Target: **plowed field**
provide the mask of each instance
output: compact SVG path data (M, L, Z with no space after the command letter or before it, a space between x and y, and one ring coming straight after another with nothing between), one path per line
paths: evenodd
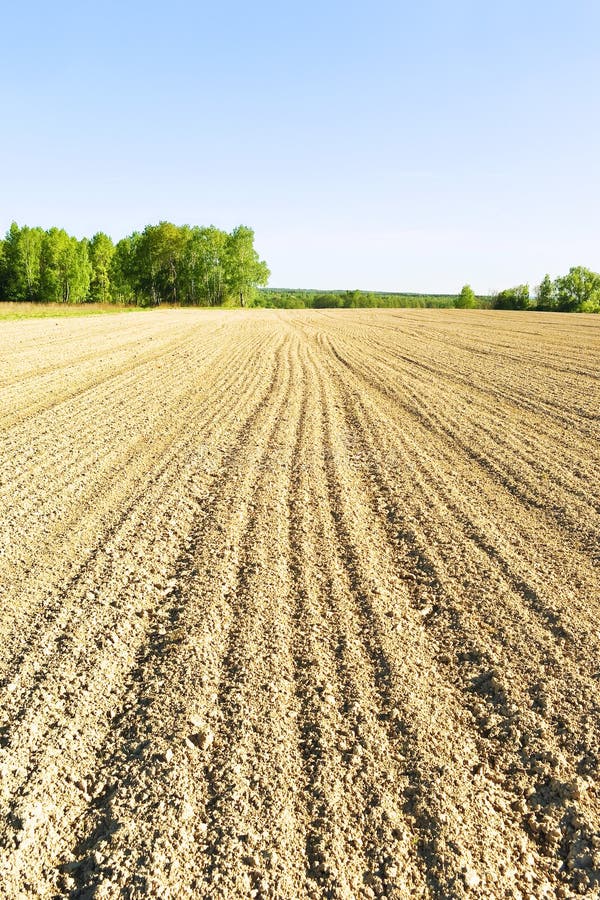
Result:
M167 310L119 316L2 323L0 329L0 897L4 898L373 898L543 898L600 895L600 317L422 310L289 312Z

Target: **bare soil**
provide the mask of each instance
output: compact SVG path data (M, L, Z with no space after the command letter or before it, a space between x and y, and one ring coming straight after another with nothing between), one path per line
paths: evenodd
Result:
M8 898L364 898L555 898L600 896L600 317L426 310L288 312L167 310L119 316L1 323L0 335L0 896Z

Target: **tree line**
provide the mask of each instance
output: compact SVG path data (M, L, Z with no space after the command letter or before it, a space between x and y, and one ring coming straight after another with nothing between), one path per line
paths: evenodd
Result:
M600 313L600 274L583 267L572 267L566 275L553 280L546 274L539 286L532 293L528 284L519 285L493 294L488 297L476 297L470 285L464 285L454 304L458 308L490 308L502 310L527 310Z
M321 291L306 289L290 289L260 288L253 305L269 308L294 309L311 308L315 309L348 308L429 308L453 307L456 298L450 295L373 292L354 290L334 291Z
M600 309L600 274L581 266L570 268L568 273L553 280L547 274L532 294L527 283L503 290L492 296L491 304L494 309L528 310L599 313Z
M14 222L0 244L0 300L75 303L95 302L155 306L163 303L216 306L231 302L244 306L252 303L257 286L266 284L270 273L265 262L260 259L254 247L253 229L240 225L229 233L215 227L177 226L168 222L159 222L114 243L106 233L98 232L91 238L76 239L61 228L20 227Z
M164 221L133 233L114 244L111 238L102 232L80 240L60 228L20 227L14 222L0 244L0 300L75 303L95 302L156 306L162 304L219 306L225 303L281 308L440 307L511 309L577 312L600 312L600 274L580 266L553 280L547 274L533 293L527 284L506 289L490 296L477 296L467 283L458 295L435 295L348 291L329 291L257 289L267 283L270 274L266 263L260 259L254 247L254 231L242 224L229 233L215 227L179 226Z
M458 295L367 292L361 291L325 291L278 289L264 288L259 290L255 300L255 305L278 308L438 308L528 310L578 312L600 312L600 275L582 267L572 267L566 275L552 281L547 274L539 285L532 293L527 285L521 285L489 295L476 295L470 284L465 284Z

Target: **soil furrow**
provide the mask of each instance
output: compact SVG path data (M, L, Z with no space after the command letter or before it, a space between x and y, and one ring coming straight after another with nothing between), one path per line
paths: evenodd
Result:
M595 317L445 310L253 310L163 310L124 316L2 323L0 448L0 894L8 898L247 900L447 900L550 900L600 896L600 609L598 525L600 328Z

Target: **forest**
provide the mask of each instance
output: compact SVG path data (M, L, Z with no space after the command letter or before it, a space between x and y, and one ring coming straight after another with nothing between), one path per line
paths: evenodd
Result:
M266 284L270 273L265 262L260 260L254 246L254 231L242 224L228 233L215 227L179 226L164 221L127 236L115 244L107 234L98 231L92 238L77 239L61 228L20 227L14 222L0 244L0 299L10 301L77 303L93 302L156 306L161 304L219 306L228 303L245 306L252 303L257 286Z
M254 305L270 308L292 309L311 308L315 309L332 308L435 308L452 307L456 305L456 296L447 295L383 292L372 292L356 290L337 290L322 291L306 289L286 289L260 288L255 296ZM483 305L485 298L477 298L478 305Z
M600 309L600 274L582 266L570 267L568 274L552 280L547 273L534 292L530 292L529 285L525 284L503 290L491 297L491 306L496 309L527 310L599 313Z

